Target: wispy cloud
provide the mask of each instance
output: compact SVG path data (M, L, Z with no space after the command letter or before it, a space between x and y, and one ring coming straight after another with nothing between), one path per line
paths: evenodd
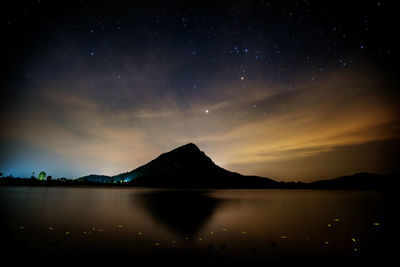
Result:
M146 69L133 66L118 75L106 73L92 74L86 70L78 70L70 77L45 83L41 82L43 88L30 97L30 105L7 111L3 115L8 125L1 133L3 138L37 146L44 150L75 159L77 168L85 169L80 164L89 160L92 169L98 168L100 173L113 174L132 169L165 151L187 142L195 142L219 164L226 166L234 164L240 172L241 166L251 163L268 163L313 156L332 151L337 147L367 143L372 141L399 138L399 130L393 127L399 122L398 107L379 91L379 80L361 74L345 75L339 72L331 72L315 81L304 80L288 86L267 79L240 83L233 81L210 80L202 85L202 91L183 99L176 90L155 90L178 66L170 66L166 71L151 65ZM259 167L249 172L269 174Z

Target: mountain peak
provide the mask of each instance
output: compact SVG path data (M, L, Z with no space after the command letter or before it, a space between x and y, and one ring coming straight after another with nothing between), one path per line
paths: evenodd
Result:
M183 145L172 150L164 153L154 160L152 162L156 161L160 161L172 163L175 165L180 165L185 166L189 168L198 168L200 164L214 164L210 158L193 143L190 143Z
M184 145L183 145L174 149L167 153L175 152L186 153L191 153L195 152L197 153L202 151L193 143L189 143Z

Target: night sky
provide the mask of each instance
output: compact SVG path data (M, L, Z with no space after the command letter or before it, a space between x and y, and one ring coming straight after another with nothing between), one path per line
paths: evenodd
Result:
M212 1L37 1L2 3L2 62L0 127L0 173L28 177L43 170L54 177L78 177L92 173L112 175L131 170L180 145L193 142L219 165L229 170L268 177L278 180L295 180L306 181L349 174L361 171L388 173L396 170L400 140L399 92L397 79L397 47L394 40L397 34L395 1L366 1L361 4L348 1Z

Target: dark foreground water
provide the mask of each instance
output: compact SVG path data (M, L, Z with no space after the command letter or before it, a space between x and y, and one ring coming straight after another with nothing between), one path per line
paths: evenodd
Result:
M165 264L174 263L205 265L209 263L296 263L304 261L309 263L342 264L362 262L371 263L380 263L392 256L392 233L388 230L392 221L390 216L393 212L391 200L381 193L370 191L306 190L192 190L188 191L159 189L35 187L0 187L1 249L0 254L2 261L9 260L13 263L33 264L37 262L50 265L109 264L116 266L121 264L133 266L140 262Z

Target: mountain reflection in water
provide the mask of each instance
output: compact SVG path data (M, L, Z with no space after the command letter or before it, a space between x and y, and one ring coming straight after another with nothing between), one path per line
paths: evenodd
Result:
M197 233L207 222L216 210L217 206L221 204L222 200L211 196L210 192L203 190L160 190L156 191L152 191L139 194L136 193L132 195L132 200L135 204L139 203L148 214L156 221L175 233L183 235L192 235Z

